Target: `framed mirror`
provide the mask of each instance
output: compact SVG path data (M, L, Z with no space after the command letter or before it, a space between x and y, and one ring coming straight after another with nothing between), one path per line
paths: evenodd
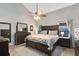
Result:
M5 38L9 39L10 43L11 41L11 24L10 23L0 22L0 36L4 37Z
M17 22L16 28L16 32L21 31L27 32L28 30L28 28L27 24L23 23Z

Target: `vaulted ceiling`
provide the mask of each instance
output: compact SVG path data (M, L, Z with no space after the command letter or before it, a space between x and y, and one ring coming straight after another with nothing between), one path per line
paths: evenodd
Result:
M70 6L76 3L38 3L38 9L43 11L44 13L48 13L62 8ZM25 9L29 9L27 10L33 13L36 11L36 3L23 3L23 5L27 8Z

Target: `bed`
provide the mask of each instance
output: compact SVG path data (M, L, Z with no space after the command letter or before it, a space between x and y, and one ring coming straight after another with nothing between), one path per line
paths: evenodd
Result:
M9 49L9 39L7 38L3 38L5 37L0 36L0 56L10 56Z
M57 36L58 32L58 25L55 25L51 26L42 26L41 28L43 32L47 32L43 34L43 33L38 34L34 34L30 35L25 38L26 43L26 47L30 46L34 48L38 49L43 52L48 53L46 54L51 55L55 48L56 48L58 39L59 38L58 35ZM54 31L53 34L56 30L57 32L57 33L56 35L52 35L52 31Z

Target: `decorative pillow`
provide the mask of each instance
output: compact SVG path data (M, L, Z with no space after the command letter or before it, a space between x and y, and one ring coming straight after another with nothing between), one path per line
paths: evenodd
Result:
M49 31L49 35L57 35L57 31Z
M47 34L47 31L41 31L41 34Z

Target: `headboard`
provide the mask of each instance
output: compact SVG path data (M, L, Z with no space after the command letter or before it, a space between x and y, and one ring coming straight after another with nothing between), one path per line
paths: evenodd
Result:
M44 30L58 30L58 25L51 25L47 26L42 26L41 29Z
M56 31L57 30L58 32L58 27L60 26L56 25L49 25L47 26L42 26L41 29L42 31L46 30L48 35L49 31Z

